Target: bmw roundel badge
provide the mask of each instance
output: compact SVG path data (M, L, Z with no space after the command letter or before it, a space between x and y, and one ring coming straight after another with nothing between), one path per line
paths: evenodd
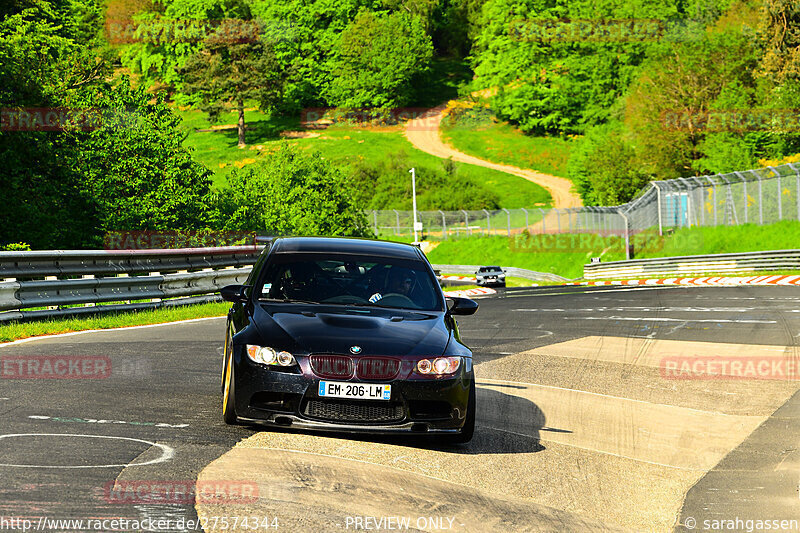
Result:
M356 345L357 346L351 346L350 348L350 352L355 355L357 355L361 353L362 349L361 347Z

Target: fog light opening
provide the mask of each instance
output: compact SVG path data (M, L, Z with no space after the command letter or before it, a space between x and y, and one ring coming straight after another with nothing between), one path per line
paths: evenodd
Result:
M411 431L418 432L427 432L429 429L429 425L425 423L413 423L411 427Z

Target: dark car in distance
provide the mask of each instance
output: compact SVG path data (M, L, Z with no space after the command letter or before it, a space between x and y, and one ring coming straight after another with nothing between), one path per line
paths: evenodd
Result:
M479 306L467 298L445 298L430 264L417 246L358 238L277 238L263 250L245 284L223 287L222 298L233 303L228 316L222 375L223 416L226 423L251 423L346 432L435 434L454 442L468 442L473 435L475 419L475 386L471 350L461 342L455 316L473 314Z

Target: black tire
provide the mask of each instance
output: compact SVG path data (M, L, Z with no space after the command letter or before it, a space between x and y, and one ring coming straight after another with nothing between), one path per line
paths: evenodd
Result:
M223 388L223 419L226 424L233 425L237 424L238 419L235 410L235 397L233 368L232 353L231 352L225 365L225 372L223 378L224 385Z
M466 418L464 425L459 433L448 438L449 442L456 444L461 444L468 443L473 438L475 425L476 403L476 396L475 383L473 379L470 385L468 404Z

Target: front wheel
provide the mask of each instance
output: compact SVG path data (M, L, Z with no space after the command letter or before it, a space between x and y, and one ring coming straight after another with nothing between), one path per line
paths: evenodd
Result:
M237 423L237 417L235 411L235 395L234 384L233 367L232 350L229 350L228 359L225 366L223 396L223 418L225 423L233 425Z
M468 404L466 418L464 425L459 433L448 438L449 442L457 444L461 444L469 442L473 437L475 425L476 403L476 396L475 383L473 379L470 385Z

